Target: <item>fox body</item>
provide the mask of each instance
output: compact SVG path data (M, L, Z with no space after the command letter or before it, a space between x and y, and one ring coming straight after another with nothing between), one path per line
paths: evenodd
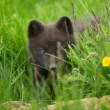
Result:
M98 29L98 25L100 22L100 18L98 16L94 15L94 16L85 17L84 20L80 19L76 20L74 23L74 27L77 32L82 35L83 35L83 34L86 29L90 29L88 28L91 27L92 31L96 31Z

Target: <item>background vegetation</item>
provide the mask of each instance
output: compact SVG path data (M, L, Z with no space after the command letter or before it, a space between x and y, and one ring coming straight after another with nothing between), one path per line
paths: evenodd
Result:
M33 19L39 20L44 23L49 23L54 22L62 16L67 15L74 22L72 11L72 0L0 0L0 104L7 101L18 100L31 103L34 105L37 101L37 106L41 105L45 106L49 102L52 100L46 100L49 99L44 97L41 99L39 92L34 89L33 84L33 79L32 75L31 66L29 63L29 59L26 52L27 48L27 27L29 22ZM110 3L106 0L74 0L75 12L77 19L91 14L91 10L93 11L101 17L103 21L100 26L101 28L96 34L92 33L91 37L86 30L83 41L80 39L79 35L75 34L76 35L77 45L75 49L70 48L70 50L67 54L70 62L72 66L72 70L71 74L66 74L60 78L60 83L56 87L56 101L61 100L67 100L78 99L86 97L100 97L107 94L110 94L110 67L102 67L102 60L104 56L110 56L110 20L109 22L110 16L107 15L106 6L110 7ZM47 90L42 90L45 91Z

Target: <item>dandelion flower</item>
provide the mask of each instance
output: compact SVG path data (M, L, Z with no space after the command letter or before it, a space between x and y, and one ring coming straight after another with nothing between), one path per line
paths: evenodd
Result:
M110 66L110 57L107 57L107 56L103 58L102 63L103 66Z

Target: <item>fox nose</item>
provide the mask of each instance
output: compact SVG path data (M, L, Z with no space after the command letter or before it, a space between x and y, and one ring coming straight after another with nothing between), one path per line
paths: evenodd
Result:
M56 71L56 65L55 64L51 64L50 66L50 70L55 71Z
M56 69L56 60L54 56L50 56L50 64L49 68L50 70L55 71Z

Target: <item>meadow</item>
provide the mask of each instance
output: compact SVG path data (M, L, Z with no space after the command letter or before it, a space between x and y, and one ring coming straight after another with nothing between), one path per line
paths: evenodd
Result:
M103 67L102 62L103 58L106 56L110 57L110 7L109 9L110 4L109 0L73 0L75 1L69 0L42 0L44 1L38 0L0 0L0 105L7 101L20 101L27 102L32 104L32 110L36 110L35 106L40 107L44 110L46 105L49 103L53 103L48 94L45 94L46 90L42 89L42 93L36 90L33 85L32 65L30 63L30 59L27 54L27 29L28 25L31 20L35 19L44 23L49 23L54 22L62 16L66 15L74 22L72 10L72 2L74 3L75 9L75 14L77 19L86 16L91 16L91 11L95 12L101 19L100 27L97 33L91 32L91 36L87 31L85 31L83 40L81 40L79 35L76 32L75 35L77 44L74 49L69 46L69 51L67 52L68 60L72 67L72 71L67 72L63 73L59 79L59 84L55 86L56 97L54 101L65 101L78 99L90 97L100 97L105 95L110 94L110 65L107 67ZM58 74L62 74L62 70L58 70ZM68 108L63 108L63 110L71 110ZM40 96L43 95L42 99ZM78 108L74 110L79 110Z

